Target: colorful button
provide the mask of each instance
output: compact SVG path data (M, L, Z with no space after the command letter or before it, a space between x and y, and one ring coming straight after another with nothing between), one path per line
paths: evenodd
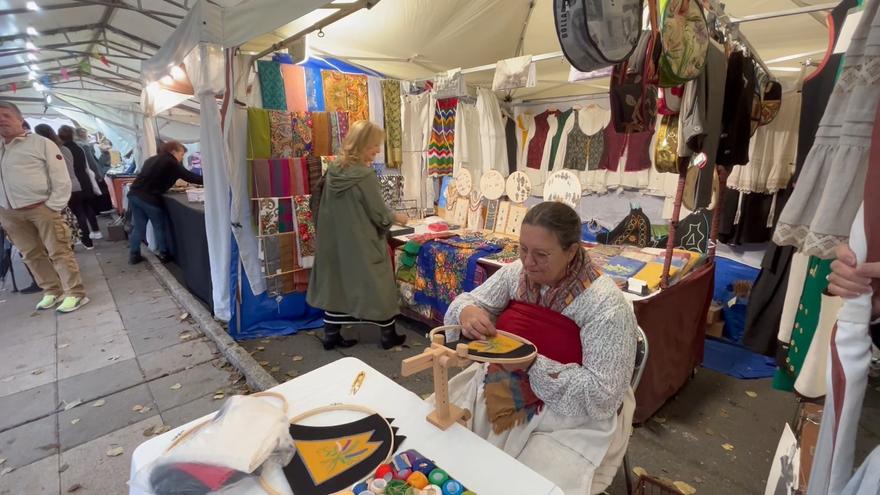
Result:
M368 490L369 488L368 484L366 481L356 484L352 490L355 494L359 494Z
M435 468L436 470L436 465L430 461L426 459L422 459L413 464L414 470L422 473L428 476Z
M409 487L404 481L398 480L393 480L388 482L383 494L387 495L405 495Z
M433 485L429 485L422 490L421 495L442 495L442 490L439 486L435 485L431 484Z
M461 495L464 489L461 484L454 480L449 480L444 483L443 488L443 495Z
M429 483L427 476L423 473L417 471L412 473L407 477L406 482L410 485L416 488L421 489L425 488Z
M378 467L375 474L375 478L385 479L386 481L390 481L393 476L393 472L392 468L390 464L384 464Z
M386 493L388 483L382 478L377 478L372 481L369 486L370 491L378 495Z
M441 469L437 468L437 469L432 470L428 476L429 481L434 485L441 486L450 478L447 473Z

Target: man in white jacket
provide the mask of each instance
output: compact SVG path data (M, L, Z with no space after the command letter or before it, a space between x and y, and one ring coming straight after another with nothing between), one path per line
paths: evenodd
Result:
M51 309L60 303L57 310L65 313L74 311L88 302L82 283L79 267L71 247L71 234L60 212L66 207L71 193L71 182L64 159L57 145L49 140L24 130L22 114L14 104L0 100L0 222L15 246L21 251L27 264L44 294L37 306L39 310Z

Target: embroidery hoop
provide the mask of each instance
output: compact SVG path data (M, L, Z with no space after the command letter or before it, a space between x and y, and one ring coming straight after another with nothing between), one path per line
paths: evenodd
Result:
M302 413L289 420L289 424L300 424L303 420L323 414L341 411L363 413L367 417L374 415L379 416L387 427L391 441L388 448L388 452L382 461L376 465L371 467L368 474L357 482L367 480L381 464L385 464L391 461L394 451L394 444L395 434L391 425L385 417L379 413L371 409L361 405L337 403L315 408ZM309 425L300 425L303 426L311 426Z
M526 201L531 194L532 185L528 175L521 171L516 171L507 177L505 192L512 203L522 203ZM521 180L524 181L525 186L523 191L519 191L517 185Z
M463 168L455 174L453 179L458 195L465 197L467 198L473 188L473 178L469 170Z
M513 365L526 363L537 356L537 348L527 340L504 331L497 331L501 334L530 345L534 348L534 352L527 356L513 359L507 358L488 358L484 356L475 356L470 354L467 344L460 342L456 344L455 348L451 348L445 343L445 330L461 330L459 325L437 327L429 333L431 344L421 354L403 360L401 367L401 376L408 376L432 368L433 373L435 409L426 416L427 420L442 430L446 430L456 422L464 423L470 419L472 413L449 402L449 368L454 367L464 368L473 362L495 363Z
M550 175L545 184L543 194L545 201L555 201L560 202L569 206L576 210L582 193L581 183L577 175L568 170L558 170Z
M506 187L505 180L501 173L496 170L491 170L483 174L480 180L480 191L484 197L490 200L497 200L504 194Z

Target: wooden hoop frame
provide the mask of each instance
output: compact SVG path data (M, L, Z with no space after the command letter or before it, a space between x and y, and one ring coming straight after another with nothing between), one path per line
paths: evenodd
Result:
M535 350L527 356L515 358L491 358L483 356L471 355L469 348L465 358L469 360L482 363L515 365L529 362L533 360L538 356L537 347L530 341L514 334L501 330L497 330L497 333L527 345L531 345ZM460 330L463 328L459 325L449 325L436 328L430 331L428 337L433 343L435 334L443 336L445 345L445 332L448 330Z

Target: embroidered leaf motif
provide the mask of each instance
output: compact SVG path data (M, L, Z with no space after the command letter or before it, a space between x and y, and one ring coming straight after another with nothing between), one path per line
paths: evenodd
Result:
M319 485L351 468L369 457L381 446L382 442L370 442L375 431L371 431L347 437L334 439L309 441L301 440L295 440L297 450L315 485Z

